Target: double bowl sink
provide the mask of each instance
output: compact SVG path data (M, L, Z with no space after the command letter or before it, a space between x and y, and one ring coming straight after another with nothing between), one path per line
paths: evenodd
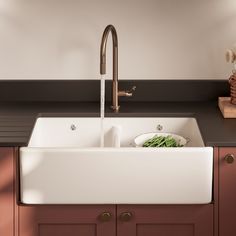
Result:
M84 117L40 117L36 121L28 146L20 148L19 166L20 170L20 192L21 202L25 204L206 204L211 202L212 198L213 152L213 147L205 147L195 118L167 118L163 117L141 118L105 118L103 122L104 142L104 147L100 147L101 135L101 119ZM133 141L136 136L148 132L164 132L173 133L183 136L189 141L185 147L175 148L146 148L134 147Z

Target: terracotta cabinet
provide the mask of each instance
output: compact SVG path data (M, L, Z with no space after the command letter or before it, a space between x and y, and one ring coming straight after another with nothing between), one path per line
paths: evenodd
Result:
M85 205L81 206L20 206L18 214L19 214L19 236L54 236L52 235L61 236L116 236L116 223L115 206L110 205L102 206L103 205L95 206L90 205L88 206Z
M236 148L219 148L219 236L236 236Z
M117 211L117 235L120 236L177 236L213 236L213 204L207 205L197 205L191 206L187 205L175 206L160 206L156 205L144 206L140 205L132 206L133 205L127 206L118 206Z
M0 148L0 235L3 236L13 236L14 234L14 220L15 202L15 198L14 193L15 195L14 184L14 172L14 148Z
M180 206L156 206L138 205L96 206L20 206L19 210L19 236L49 236L53 235L62 236L75 236L79 235L84 236L138 236L154 236L158 235L162 236L213 236L213 207L211 203L210 205ZM116 213L117 206L117 215Z

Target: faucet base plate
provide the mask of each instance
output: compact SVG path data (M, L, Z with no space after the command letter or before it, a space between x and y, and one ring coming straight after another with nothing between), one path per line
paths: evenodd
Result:
M120 106L111 106L111 109L115 112L119 112Z

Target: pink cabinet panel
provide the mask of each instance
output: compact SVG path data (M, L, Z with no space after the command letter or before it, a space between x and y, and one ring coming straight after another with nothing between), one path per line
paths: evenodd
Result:
M14 148L0 148L0 235L3 236L13 236L14 234L14 209L15 205L14 200L14 161Z
M213 204L208 205L180 206L170 206L145 205L129 206L125 205L121 206L118 206L117 213L117 228L118 236L160 236L213 236Z
M220 148L219 151L219 236L236 236L236 148ZM235 156L235 161L234 159Z
M116 236L116 223L115 206L108 205L106 206L98 205L100 206L88 206L85 205L81 206L19 206L19 236L50 236L54 235L59 236ZM103 212L107 212L111 214L111 217L105 217L105 219L100 218Z

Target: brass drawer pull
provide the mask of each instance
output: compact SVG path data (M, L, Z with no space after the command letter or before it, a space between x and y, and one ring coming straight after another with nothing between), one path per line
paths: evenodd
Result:
M112 216L113 215L109 212L104 212L100 214L99 217L100 221L105 222L107 222L111 220Z
M235 156L232 154L227 154L225 157L225 161L229 164L230 164L234 163L235 159Z
M133 213L127 212L123 212L122 214L121 212L120 219L121 221L125 222L130 221L133 215L131 214Z

